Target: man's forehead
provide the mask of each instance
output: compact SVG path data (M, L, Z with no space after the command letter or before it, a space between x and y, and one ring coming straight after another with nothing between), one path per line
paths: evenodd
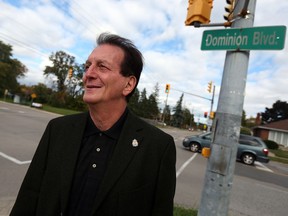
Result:
M89 62L97 60L102 60L104 61L110 59L121 58L121 61L124 57L124 52L120 47L113 45L107 44L104 44L97 46L91 53L88 57L87 61L85 62Z

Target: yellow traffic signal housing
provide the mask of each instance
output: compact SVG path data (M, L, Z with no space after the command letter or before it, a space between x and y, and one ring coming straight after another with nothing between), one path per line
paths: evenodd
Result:
M189 4L187 10L187 15L185 23L185 25L193 25L196 23L206 24L210 23L211 9L212 11L213 5L213 0L189 0Z
M170 84L166 84L165 90L165 94L166 92L168 94L170 90Z
M228 13L223 16L226 21L231 21L233 18L233 13L235 5L235 0L226 0L227 6L225 7L225 11Z
M208 86L207 90L210 94L212 91L212 82L211 80L208 84Z
M206 158L209 158L211 154L211 149L206 147L203 147L202 152L201 150L201 155Z
M68 78L70 79L73 75L73 69L71 68L69 68L68 73Z
M210 116L210 119L214 119L215 117L215 112L211 111L210 114L209 118Z

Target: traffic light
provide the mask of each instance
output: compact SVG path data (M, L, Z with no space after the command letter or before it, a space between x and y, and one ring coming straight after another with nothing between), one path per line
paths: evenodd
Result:
M211 9L212 11L213 5L213 0L189 0L188 2L187 15L185 23L186 26L191 25L199 24L206 24L210 23Z
M211 111L210 114L209 118L210 116L210 119L214 119L215 117L215 112Z
M68 77L70 80L73 75L73 68L69 68L68 73Z
M208 84L208 86L207 90L210 94L212 91L212 82L211 80Z
M166 84L165 90L165 94L166 92L168 94L170 90L170 84Z
M229 22L230 21L233 19L233 13L235 5L235 0L226 0L227 6L226 4L225 11L228 13L224 15L224 19Z
M208 112L204 112L204 118L207 118L208 114Z

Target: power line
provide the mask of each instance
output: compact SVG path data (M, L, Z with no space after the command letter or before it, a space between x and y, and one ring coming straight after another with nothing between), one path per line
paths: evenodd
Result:
M2 39L10 41L13 43L15 43L19 46L30 50L34 52L43 56L44 57L49 57L48 55L40 51L35 48L31 47L30 45L25 43L13 38L12 37L0 32L0 38L4 38Z

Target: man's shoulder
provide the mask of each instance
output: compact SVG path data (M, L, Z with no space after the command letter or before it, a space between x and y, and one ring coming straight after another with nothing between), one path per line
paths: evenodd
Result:
M169 134L168 134L159 128L153 125L144 119L141 118L133 114L130 114L130 118L132 118L132 123L135 124L134 127L144 130L146 134L152 135L149 137L160 138L162 137L171 138L173 137Z

